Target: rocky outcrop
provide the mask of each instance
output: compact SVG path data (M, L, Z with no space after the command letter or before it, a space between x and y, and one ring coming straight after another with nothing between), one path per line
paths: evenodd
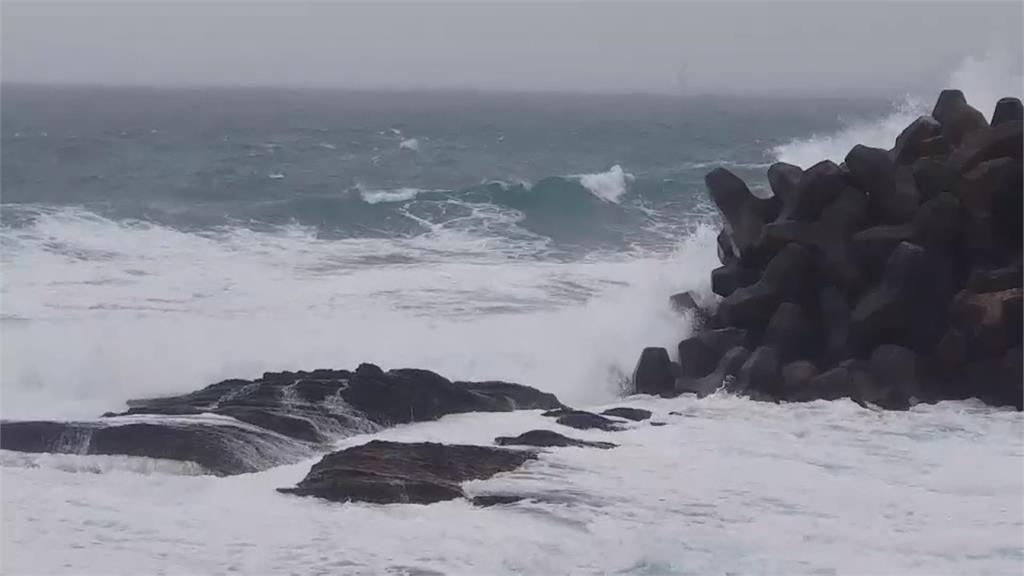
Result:
M331 440L358 433L372 432L393 424L435 420L447 414L557 408L562 406L555 396L526 386L503 382L454 382L427 370L403 369L384 371L375 365L363 364L354 371L336 370L267 373L257 380L226 380L185 395L128 401L129 410L87 422L0 422L0 448L19 451L145 456L197 462L215 475L249 472L301 459L327 448Z
M674 388L676 372L666 349L657 347L651 347L644 349L634 371L632 380L637 393L659 395L670 393Z
M571 438L550 430L533 430L514 437L497 437L494 442L500 446L560 447L587 447L605 449L615 448L616 444L605 442L588 441Z
M621 418L633 421L643 421L651 418L652 414L650 411L637 408L625 407L615 407L601 411L601 415Z
M485 479L499 473L514 470L537 456L530 451L467 445L449 445L434 443L401 443L375 440L368 443L329 454L323 457L295 487L277 489L283 493L305 496L313 496L337 502L404 503L426 504L467 497L460 485L464 481ZM482 504L495 504L500 502L482 502Z
M0 423L0 448L25 452L68 453L86 455L127 455L195 462L211 474L228 475L251 472L300 460L315 454L314 445L232 419L189 416L185 417L160 417L151 419L127 418L113 418L90 422L8 421Z
M1022 245L1024 241L1024 165L1022 161L1024 109L1018 99L1000 99L990 123L955 89L941 93L931 115L918 118L899 135L891 150L855 145L841 166L826 160L805 170L780 162L769 167L767 175L773 198L756 198L741 179L720 167L705 177L709 195L721 214L723 228L718 238L720 267L711 273L712 291L722 298L701 327L678 345L676 359L658 353L659 380L648 378L636 391L665 394L667 373L674 368L674 393L709 394L720 387L758 399L792 401L845 398L890 409L904 409L916 403L975 396L989 403L1024 407L1022 395Z
M542 413L543 416L556 418L556 423L569 427L581 430L596 429L607 431L616 431L621 429L620 425L615 421L605 417L589 412L565 408Z

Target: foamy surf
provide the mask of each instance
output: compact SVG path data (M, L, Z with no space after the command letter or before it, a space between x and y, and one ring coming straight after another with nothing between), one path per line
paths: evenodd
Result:
M775 572L780 573L1015 573L1020 565L1019 535L1023 525L1018 446L1023 422L1015 415L962 403L946 403L905 412L872 412L845 401L776 406L728 396L713 396L702 400L634 398L627 405L651 410L660 427L632 423L622 432L571 431L576 438L617 443L614 449L561 448L547 451L519 470L464 486L469 495L520 493L528 498L516 504L480 509L462 500L425 505L338 504L277 494L276 488L297 483L315 460L225 479L176 475L102 459L95 465L46 463L36 467L3 467L4 573L136 573L307 572L327 569L336 573L575 573L598 572L658 574ZM535 412L455 415L433 422L396 427L374 435L345 439L340 448L374 439L491 445L493 438L533 429L563 429Z
M858 144L887 149L892 148L899 133L917 117L931 113L929 100L923 97L908 95L893 105L892 111L880 118L859 120L848 123L836 132L827 134L816 134L775 146L771 152L778 161L790 163L805 168L825 159L841 163L852 147ZM945 85L923 93L933 94L946 87L956 88L963 91L968 102L990 119L998 99L1007 96L1021 97L1024 93L1024 84L1018 64L1014 64L1013 56L1005 51L989 50L984 57L968 57L950 75Z

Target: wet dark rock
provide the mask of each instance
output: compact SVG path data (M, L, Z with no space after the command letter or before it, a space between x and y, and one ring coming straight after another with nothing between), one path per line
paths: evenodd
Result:
M123 418L112 418L105 421L88 422L6 421L0 423L0 448L22 452L136 456L194 462L213 475L228 475L252 472L300 460L314 454L309 445L280 435L246 425L179 418L172 421L125 422Z
M881 284L861 297L851 313L851 330L862 349L883 343L906 344L918 349L929 349L935 345L945 329L945 311L953 292L953 276L946 260L929 254L921 247L904 242L897 246L888 260Z
M780 198L773 196L763 198L755 196L755 208L758 215L763 222L769 222L775 220L780 214L782 207L782 203Z
M968 104L961 90L943 90L940 94L932 113L932 117L941 125L942 134L952 146L957 147L970 135L988 128L988 123L985 119L983 114Z
M782 388L780 398L787 400L808 400L806 392L810 387L811 381L820 374L819 370L811 361L801 360L786 365L782 370Z
M603 411L600 415L622 418L634 421L640 421L649 419L652 415L651 411L629 407L615 407Z
M782 399L798 398L802 390L806 389L812 378L818 375L820 372L813 362L806 360L798 360L782 367Z
M1020 99L1011 97L1006 97L1000 99L996 104L990 125L994 127L1002 124L1016 121L1019 122L1024 120L1024 108Z
M399 443L375 440L368 443L329 454L323 457L294 488L279 488L280 492L304 496L313 496L337 502L359 501L383 504L392 503L410 503L425 504L466 497L459 484L469 480L486 479L499 473L514 470L537 456L528 451L468 445L449 445L433 443Z
M358 373L347 381L347 387L340 390L338 395L351 406L363 413L370 419L382 425L434 420L448 414L471 412L507 411L523 409L550 409L561 405L555 396L529 387L502 382L452 382L433 372L417 369L399 369L390 371L381 375L364 376Z
M852 352L850 337L850 314L849 303L842 291L834 287L826 287L820 292L819 303L820 321L824 337L823 341L822 362L825 366L833 366L842 360L848 358Z
M887 408L906 408L906 401L900 402L896 399L889 401L889 393L874 380L867 363L857 360L847 360L832 369L813 377L803 395L802 400L813 400L817 399L832 400L847 398L862 404L868 403Z
M316 443L328 441L327 435L315 425L313 421L298 414L289 414L278 411L246 406L229 406L221 409L218 413L235 418L243 422L293 438Z
M676 381L676 392L681 393L693 393L701 397L711 394L723 386L727 380L736 376L750 355L750 351L742 346L735 346L729 350L722 356L714 370L706 376L694 378L681 378Z
M1014 406L1018 411L1024 407L1024 360L1021 347L1015 347L1008 350L1005 354L978 358L969 363L966 381L967 387L967 396L976 397L990 404L1001 406Z
M709 312L700 305L692 292L689 291L675 294L670 297L670 304L674 311L681 314L686 314L691 318L695 328L703 326L708 320L710 316Z
M977 293L962 291L956 295L950 307L951 323L965 335L971 355L980 354L993 355L1021 344L1022 336L1022 317L1024 313L1024 288L1014 288L997 292Z
M962 225L961 207L959 202L951 193L941 193L921 205L914 217L912 241L933 253L946 254L951 254L960 243L960 232Z
M996 403L1013 406L1018 410L1024 409L1024 349L1018 346L1007 351L1004 355L1000 364L998 377L994 382L993 398Z
M750 256L760 236L764 220L758 201L741 179L724 168L718 168L706 174L704 181L712 200L722 215L724 225L732 244L733 252L745 261Z
M780 303L788 301L799 302L810 284L809 279L811 262L807 250L796 244L791 243L781 250L770 262L760 280L751 286L738 289L720 303L719 310L725 321L734 326L743 328L764 327Z
M334 370L268 373L258 380L225 380L189 394L128 401L129 410L122 414L109 414L96 422L1 422L0 429L4 448L18 451L132 455L196 462L214 474L232 474L255 471L301 459L328 447L332 438L357 433L372 432L392 423L433 420L449 414L473 411L506 411L518 409L548 409L562 406L555 396L521 385L503 382L452 382L430 371L407 369L386 372L374 365L362 364L356 371ZM130 422L117 416L134 416Z
M633 388L636 393L657 395L673 391L675 375L672 363L666 349L657 347L648 347L643 350L633 375Z
M784 212L787 206L791 206L796 202L797 192L803 173L802 169L794 165L782 162L778 162L771 165L767 171L767 176L769 184L774 196L780 199L783 205Z
M904 129L897 138L892 154L896 164L909 164L921 158L939 155L946 155L952 150L941 134L941 125L933 118L929 116L921 116Z
M950 157L949 161L954 170L960 173L965 173L982 163L991 160L1004 157L1008 158L1021 159L1024 136L1024 123L1020 120L1011 120L989 129L979 131L971 135Z
M616 422L612 420L596 414L584 411L574 410L569 410L557 416L556 423L569 427L582 430L597 429L607 431L614 431L621 430L620 425Z
M716 238L717 248L717 253L719 260L724 266L734 262L738 259L734 251L732 241L727 231L723 229L719 233Z
M886 150L857 145L848 153L845 164L849 167L853 180L868 194L871 211L882 223L897 224L910 220L920 201L920 195L917 189L912 170L906 167L897 166Z
M494 494L492 495L482 495L471 498L472 504L479 507L488 507L511 504L519 502L528 499L528 496L509 494Z
M740 369L736 377L733 387L736 392L747 393L756 392L775 397L782 391L781 368L777 351L769 346L760 346L752 353Z
M904 409L909 406L910 399L921 397L921 382L919 376L920 371L918 358L916 353L908 348L892 345L881 345L873 351L868 362L870 372L877 384L888 393L883 399L877 399L875 403L891 409Z
M514 437L499 437L495 439L495 443L501 446L561 447L588 447L604 449L615 448L616 444L605 442L586 441L567 437L554 431L546 430L533 430Z
M825 208L818 222L782 221L766 225L762 233L761 245L763 253L774 253L791 242L810 249L817 271L827 280L842 287L849 292L856 292L861 288L864 280L858 266L856 255L849 242L850 236L862 226L867 212L867 200L863 192L847 186L840 192L835 200Z
M678 346L678 355L681 369L679 377L688 378L703 377L713 372L724 353L734 347L742 344L748 339L748 331L735 328L723 328L701 332L680 342Z
M1021 405L1021 346L1024 339L1024 163L1024 110L1018 99L1004 99L998 104L991 127L956 89L942 92L931 117L921 116L900 134L892 151L855 145L840 166L826 160L806 170L779 162L768 168L771 200L752 199L746 186L728 171L709 174L709 188L729 224L719 237L721 267L712 272L712 290L723 298L704 327L724 334L729 328L744 330L744 336L712 347L700 331L680 343L675 392L706 395L721 387L761 400L806 400L848 398L871 408L905 409L915 403L976 396L989 403ZM736 229L742 229L743 241L732 238ZM770 218L781 203L778 218Z
M744 267L737 261L715 269L711 272L711 279L712 291L719 296L726 297L730 295L737 290L752 285L758 281L761 273L757 270Z
M768 324L762 340L764 345L773 347L777 352L779 362L786 364L798 359L812 357L816 343L816 336L803 309L797 304L785 302L779 305Z
M932 361L935 368L933 376L940 381L960 381L964 375L968 361L968 346L966 336L957 328L949 327L934 349Z
M812 166L803 173L796 188L788 201L784 199L784 203L779 219L784 220L814 221L819 217L824 208L833 202L842 189L846 187L846 180L843 172L835 163L826 160Z
M678 312L699 312L701 308L694 297L692 292L686 291L688 292L677 293L669 297L671 307Z
M1019 261L1009 266L996 269L977 269L971 272L967 282L967 290L976 293L995 292L1024 286L1024 269Z
M1004 194L1021 194L1022 174L1022 163L1019 159L1009 158L999 158L978 164L976 167L964 174L954 186L953 192L967 210L978 213L992 213L997 197Z
M915 183L923 201L931 198L943 192L951 191L955 179L960 175L944 158L923 158L914 162L911 169Z

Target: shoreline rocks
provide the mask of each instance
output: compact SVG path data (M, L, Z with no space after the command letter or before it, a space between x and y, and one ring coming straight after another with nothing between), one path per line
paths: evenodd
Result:
M588 441L571 438L550 430L532 430L515 437L501 437L495 438L495 443L500 446L560 447L589 447L605 449L614 448L616 444L605 442Z
M460 486L463 481L485 479L499 473L514 470L537 456L531 451L470 445L452 445L433 443L403 443L375 440L368 443L329 454L323 457L294 488L278 488L279 492L301 496L313 496L337 502L359 501L382 504L393 503L427 504L466 497ZM515 501L503 498L500 502L482 501L481 505Z
M989 124L958 90L942 91L931 115L918 118L900 134L891 150L855 145L840 166L826 160L805 170L785 163L774 163L767 172L772 198L755 198L743 181L722 167L709 172L705 180L709 195L723 217L717 252L722 266L711 273L712 291L721 298L691 336L679 343L675 359L663 348L645 348L634 374L634 392L670 396L688 392L704 395L721 388L771 402L846 398L888 409L904 409L916 403L976 397L990 404L1024 408L1024 377L1021 366L1024 316L1022 270L1024 192L1022 158L1024 108L1015 97L1000 100ZM672 296L674 304L702 301L686 293Z
M355 371L331 370L267 373L257 380L227 380L184 395L128 401L128 411L106 414L97 420L82 422L26 421L0 421L0 448L13 451L144 456L196 462L215 475L228 475L255 471L300 460L328 448L331 440L355 434L373 432L395 424L435 420L449 414L564 408L555 396L527 386L503 382L453 382L428 370L402 369L386 371L372 364L361 364Z

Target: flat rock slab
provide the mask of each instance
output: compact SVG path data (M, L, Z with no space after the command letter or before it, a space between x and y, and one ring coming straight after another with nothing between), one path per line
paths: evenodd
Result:
M193 417L128 418L106 419L96 422L9 421L0 423L0 448L24 452L42 452L93 455L126 455L194 462L213 475L228 475L252 472L300 460L314 454L309 444L282 435L228 419Z
M550 430L533 430L514 437L499 437L495 439L495 443L502 446L566 447L588 447L606 449L614 448L618 445L608 442L588 441L571 438Z
M305 496L313 496L337 502L359 501L384 504L391 503L410 503L425 504L466 497L459 484L463 481L485 479L499 473L514 470L537 456L531 451L468 445L450 445L435 443L402 443L386 441L373 441L368 443L329 454L315 464L305 478L294 488L279 488L279 492Z
M474 497L470 500L475 506L484 507L489 507L516 503L526 499L526 496L509 494L495 494L493 495L483 495Z
M622 418L634 421L640 421L649 419L652 415L651 411L636 408L624 407L615 407L605 410L599 414L601 415Z
M585 411L575 410L568 408L546 411L541 415L549 417L555 417L558 424L582 430L593 429L598 429L608 431L616 431L621 430L619 424L612 420L603 416Z

